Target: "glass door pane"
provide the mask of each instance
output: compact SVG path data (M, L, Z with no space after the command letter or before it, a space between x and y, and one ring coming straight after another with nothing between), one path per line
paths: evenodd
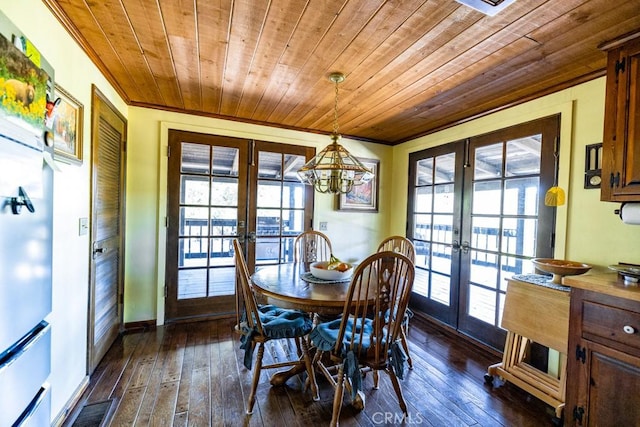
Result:
M544 208L542 202L545 190L541 188L541 175L543 159L548 163L553 161L543 149L543 138L547 138L547 147L553 147L555 133L544 135L544 126L525 125L520 129L509 129L470 140L469 151L470 167L466 168L462 236L461 257L459 330L477 338L495 348L502 348L506 332L500 327L507 284L506 279L516 274L534 274L535 270L529 259L551 253L550 232L542 232L540 213L542 208L544 221L548 221L550 208ZM547 222L545 229L551 228Z
M500 327L508 278L515 274L533 273L534 269L529 260L534 257L550 257L552 252L555 209L544 206L544 193L553 181L555 139L558 134L559 117L554 116L411 154L409 160L408 236L413 240L417 252L416 271L411 306L496 349L501 349L505 341L505 331Z
M452 285L457 283L458 267L459 258L452 252L459 239L460 228L462 168L462 152L458 143L445 146L412 155L410 178L413 184L412 193L409 203L409 237L413 240L416 251L416 278L414 283L412 303L426 311L431 315L447 323L455 325L456 317L458 288Z
M167 288L166 308L167 320L206 315L229 314L234 306L235 274L232 239L244 232L246 209L247 163L248 141L238 139L176 131L170 131L169 146L168 201L167 262L166 274Z
M304 147L256 142L255 150L257 162L255 173L256 179L251 181L251 194L257 194L250 201L250 212L256 212L255 217L250 219L249 262L249 270L264 265L293 262L294 258L293 244L296 236L311 227L313 192L311 188L300 183L296 171L306 163L309 149Z

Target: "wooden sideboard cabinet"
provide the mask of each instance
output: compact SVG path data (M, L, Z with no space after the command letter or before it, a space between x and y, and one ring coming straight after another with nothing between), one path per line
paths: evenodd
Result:
M636 292L631 294L634 299L623 298L591 290L572 288L570 304L569 346L567 381L567 397L564 418L564 426L640 426L640 302L635 298L640 294ZM609 282L609 286L623 288L615 278Z
M606 87L602 166L601 200L619 202L640 201L640 31L601 46L608 54L606 78Z

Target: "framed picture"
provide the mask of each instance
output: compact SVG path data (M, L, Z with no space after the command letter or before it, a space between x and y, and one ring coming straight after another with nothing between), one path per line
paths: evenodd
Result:
M363 165L371 170L374 175L373 179L367 183L362 185L356 186L347 194L340 194L338 197L338 210L343 211L378 212L378 198L379 176L379 160L367 159L359 158Z
M52 128L54 139L54 152L56 159L70 163L82 163L82 133L83 105L60 86L56 84L55 87L56 96L60 98L60 102L57 106Z

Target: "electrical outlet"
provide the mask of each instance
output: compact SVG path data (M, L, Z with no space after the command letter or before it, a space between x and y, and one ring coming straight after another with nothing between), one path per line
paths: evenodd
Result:
M327 231L328 225L328 223L326 222L321 222L320 221L319 226L320 231Z

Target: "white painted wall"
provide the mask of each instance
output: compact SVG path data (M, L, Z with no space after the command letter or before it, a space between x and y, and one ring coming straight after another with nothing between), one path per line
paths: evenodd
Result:
M54 173L53 289L53 308L48 320L52 327L52 370L50 379L52 398L52 418L56 418L79 387L86 375L86 360L89 254L89 235L79 236L78 218L89 218L90 148L90 137L91 85L95 84L116 107L126 116L127 107L102 75L40 0L0 0L0 10L27 36L55 70L55 81L84 105L84 163L80 166L56 162L60 170Z

